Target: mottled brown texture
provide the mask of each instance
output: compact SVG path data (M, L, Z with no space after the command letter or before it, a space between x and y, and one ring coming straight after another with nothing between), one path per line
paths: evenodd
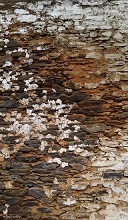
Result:
M17 1L5 2L0 3L1 10L0 15L1 33L0 50L0 169L1 178L0 183L0 219L7 218L29 220L64 220L80 219L85 220L128 220L127 196L128 172L128 130L127 126L128 120L128 72L127 61L128 57L127 26L127 1L99 1L73 1L69 2L55 1L34 1L21 2Z

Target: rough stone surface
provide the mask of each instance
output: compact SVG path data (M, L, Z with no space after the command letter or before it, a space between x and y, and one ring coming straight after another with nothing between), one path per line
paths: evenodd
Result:
M43 191L39 188L38 188L33 187L28 190L28 195L29 195L37 199L40 198L45 198L46 196L45 197L45 192Z
M0 30L1 34L0 41L0 219L47 220L120 220L128 220L128 145L128 27L128 0L78 0L64 1L60 0L38 1L0 0Z

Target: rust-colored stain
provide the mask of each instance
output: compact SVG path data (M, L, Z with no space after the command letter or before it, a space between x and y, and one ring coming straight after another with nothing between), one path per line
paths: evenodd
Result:
M128 201L127 194L127 185L128 169L127 162L128 152L127 148L128 132L127 126L128 116L127 53L127 38L126 33L123 29L127 23L125 15L127 3L123 2L107 1L103 4L99 4L99 1L89 1L85 4L81 1L64 2L60 1L31 1L21 2L17 1L1 1L0 22L1 33L0 48L0 164L1 171L0 190L0 218L17 218L25 220L80 220L126 220L128 215L127 205ZM118 17L115 21L113 13ZM119 8L122 10L120 15Z

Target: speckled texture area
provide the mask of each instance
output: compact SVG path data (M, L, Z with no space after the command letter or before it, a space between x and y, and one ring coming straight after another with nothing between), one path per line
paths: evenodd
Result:
M122 220L128 220L128 111L128 1L124 0L101 0L43 1L12 1L0 1L0 29L1 33L0 44L0 164L0 202L0 219L47 220Z

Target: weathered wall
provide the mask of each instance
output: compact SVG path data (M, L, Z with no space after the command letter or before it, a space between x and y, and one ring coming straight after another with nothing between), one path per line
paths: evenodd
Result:
M30 219L69 220L73 219L94 220L128 220L128 124L128 68L127 64L128 58L128 19L127 15L128 1L124 0L87 0L57 1L0 1L0 27L1 31L0 48L0 137L0 164L1 168L0 191L0 219Z

